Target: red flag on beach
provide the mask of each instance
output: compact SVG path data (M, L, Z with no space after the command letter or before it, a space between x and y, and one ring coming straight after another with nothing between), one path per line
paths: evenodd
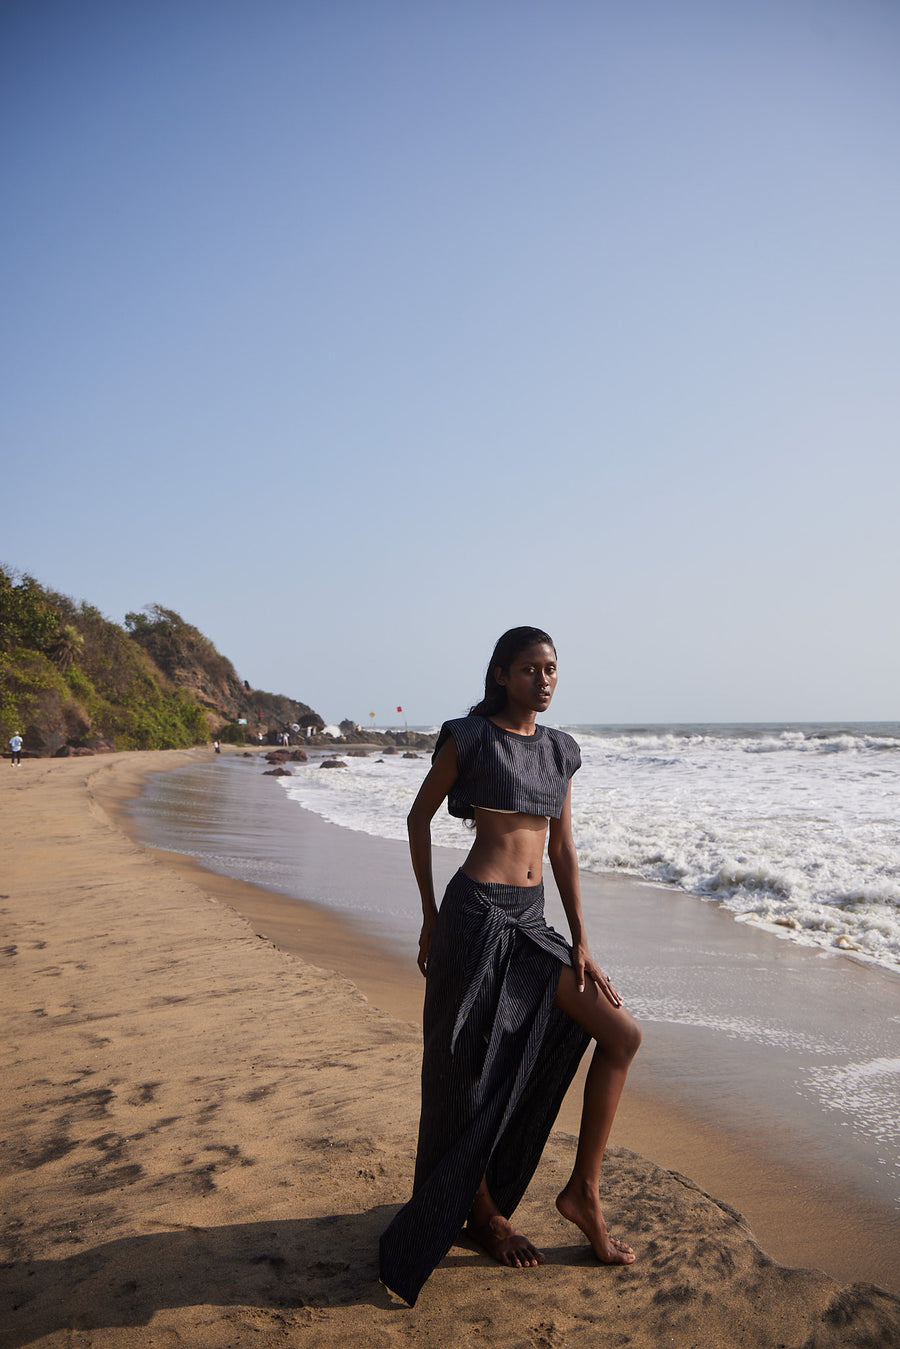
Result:
M398 705L396 709L398 713L402 713L403 710L401 706Z

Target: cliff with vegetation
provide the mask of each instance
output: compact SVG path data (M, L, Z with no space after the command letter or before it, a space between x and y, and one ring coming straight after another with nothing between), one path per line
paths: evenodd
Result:
M239 743L251 732L294 725L322 727L322 719L303 702L251 688L208 638L174 612L157 605L127 616L123 627L103 617L96 608L45 588L33 578L0 565L0 735L3 747L14 730L24 735L26 753L49 754L116 749L176 748L202 743L216 735Z

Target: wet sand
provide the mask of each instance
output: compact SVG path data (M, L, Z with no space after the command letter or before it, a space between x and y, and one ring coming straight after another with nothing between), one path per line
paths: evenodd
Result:
M372 1004L326 959L312 964L311 949L357 959L385 990L403 982L386 956L375 972L373 946L353 945L343 924L297 904L147 851L114 827L107 810L133 793L139 774L175 767L178 754L29 763L0 781L3 815L4 1022L2 1123L5 1181L0 1346L197 1346L303 1344L558 1345L729 1344L738 1325L745 1345L890 1345L900 1334L900 1301L863 1283L847 1288L821 1272L781 1267L760 1250L745 1219L681 1175L618 1144L609 1154L605 1185L609 1217L637 1246L640 1263L626 1269L597 1268L576 1233L556 1215L551 1199L571 1164L572 1138L556 1131L519 1217L549 1254L547 1266L528 1272L501 1269L465 1245L454 1247L410 1312L376 1281L376 1235L410 1190L417 1105L418 1033L413 1025ZM651 1112L674 1135L697 1126L655 1103ZM418 997L409 981L404 1006L411 1010ZM643 1107L641 1086L631 1102L637 1118Z

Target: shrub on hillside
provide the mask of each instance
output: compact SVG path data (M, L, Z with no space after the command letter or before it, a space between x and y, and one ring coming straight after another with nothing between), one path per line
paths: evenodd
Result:
M197 704L179 693L162 695L157 699L136 701L129 705L108 708L98 719L100 732L112 739L118 749L160 750L185 747L206 742L210 737L204 713Z
M31 576L17 573L0 564L0 651L9 652L21 647L40 652L47 650L58 638L60 629L60 615L49 594Z
M252 742L248 727L234 722L226 722L217 733L220 742L240 745Z

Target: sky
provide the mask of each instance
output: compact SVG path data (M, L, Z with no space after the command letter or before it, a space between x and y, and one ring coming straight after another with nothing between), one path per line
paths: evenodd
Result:
M479 697L493 641L510 625L536 624L555 636L561 677L549 720L561 723L900 719L900 246L900 5L890 0L197 0L5 0L0 9L0 485L0 561L122 622L126 612L161 603L204 631L252 685L306 701L329 721L428 724L459 714Z

